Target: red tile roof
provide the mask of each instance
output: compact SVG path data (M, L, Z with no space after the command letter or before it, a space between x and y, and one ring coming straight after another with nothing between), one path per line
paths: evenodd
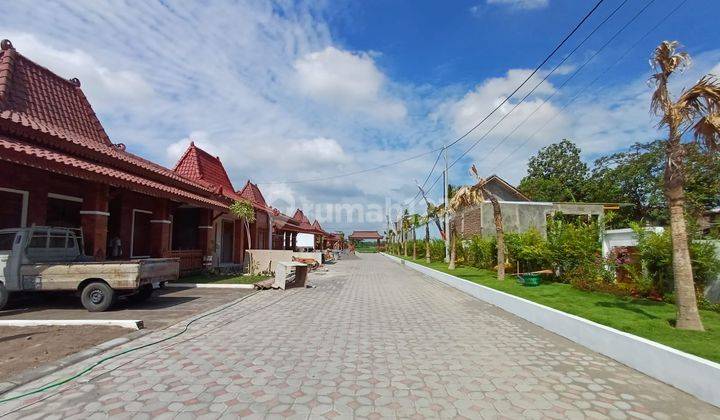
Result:
M173 171L191 180L198 182L203 183L211 188L217 193L225 196L231 199L236 200L240 198L236 192L222 163L218 157L214 157L191 142L188 148L174 167Z
M275 230L279 231L283 231L300 232L299 222L291 217L283 213L276 209L273 209L273 225Z
M334 235L324 230L320 224L316 219L311 226L318 232L327 238L330 238L334 236Z
M211 188L180 176L168 169L125 151L124 145L113 145L80 87L80 82L76 79L68 81L23 56L14 49L8 40L0 42L0 127L4 133L16 135L50 149L57 149L61 154L68 153L79 158L92 160L101 165L108 165L128 173L147 178L158 184L166 184L195 193L206 195L215 194Z
M1 45L2 51L0 61L0 100L3 104L2 118L17 120L27 120L30 125L43 126L49 130L64 134L77 134L97 143L111 145L110 140L87 99L80 88L80 82L76 79L66 80L47 69L32 62L16 52L9 41L4 40Z
M79 158L63 153L8 137L0 134L0 160L3 160L88 180L131 189L153 195L223 210L227 208L227 204L214 198L195 194L182 189L160 183L122 171Z
M376 231L354 231L349 237L350 240L355 239L359 240L368 239L381 239L384 237L381 235Z
M305 214L299 209L297 209L292 218L298 223L301 230L306 233L319 233L311 223Z
M257 185L252 183L248 180L243 188L239 193L240 196L248 200L252 203L262 208L269 209L269 207L267 204L261 191Z

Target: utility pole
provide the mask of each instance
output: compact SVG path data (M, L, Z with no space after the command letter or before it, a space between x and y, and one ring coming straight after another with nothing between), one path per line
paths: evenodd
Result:
M447 264L450 260L450 235L452 234L449 228L449 193L448 188L449 182L448 178L449 176L448 169L447 148L443 145L444 161L445 165L444 176L444 206L445 212L444 216L445 246L445 261Z

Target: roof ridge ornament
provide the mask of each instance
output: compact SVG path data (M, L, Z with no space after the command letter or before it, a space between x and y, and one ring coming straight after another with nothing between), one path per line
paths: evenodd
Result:
M13 49L14 51L14 47L11 41L7 39L3 39L0 43L0 49L4 50L2 51Z

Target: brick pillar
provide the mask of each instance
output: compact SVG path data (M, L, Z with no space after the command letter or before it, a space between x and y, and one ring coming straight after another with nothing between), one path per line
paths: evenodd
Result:
M89 183L84 187L83 201L81 213L81 225L83 233L84 246L86 255L93 257L97 261L105 260L107 253L108 217L109 217L108 206L108 198L109 190L107 185Z
M156 199L154 207L151 222L151 245L150 249L152 257L168 257L170 250L170 246L172 227L170 217L169 201L165 199Z

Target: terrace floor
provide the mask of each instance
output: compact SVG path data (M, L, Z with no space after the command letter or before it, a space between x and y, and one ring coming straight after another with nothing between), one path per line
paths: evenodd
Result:
M107 361L73 383L19 400L0 404L0 413L17 418L51 414L66 418L86 418L114 416L165 418L224 417L254 417L325 418L338 417L519 418L719 418L719 409L485 303L405 269L376 254L364 254L335 263L327 272L313 273L308 280L316 288L260 292L226 310L193 323L186 335ZM183 329L185 322L141 338L111 353L145 344ZM67 377L93 363L89 360L24 388L29 390L56 379Z

